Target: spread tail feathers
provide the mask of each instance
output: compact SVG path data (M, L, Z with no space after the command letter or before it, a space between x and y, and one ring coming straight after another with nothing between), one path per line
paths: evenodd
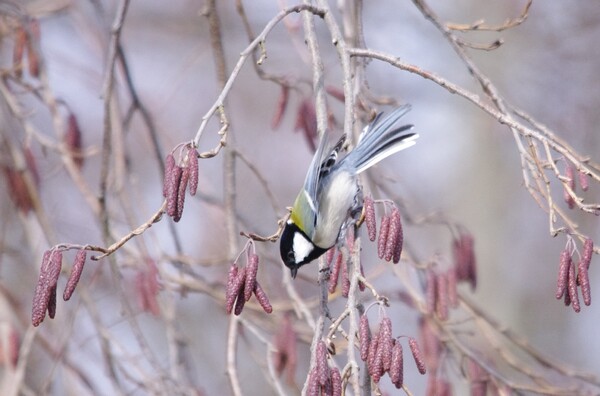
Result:
M360 173L384 159L393 154L414 145L418 135L410 131L414 125L404 125L396 128L392 128L397 121L399 119L410 110L410 105L405 105L396 109L384 118L381 112L365 129L361 134L356 148L349 153L343 160L352 163L356 168L356 172Z

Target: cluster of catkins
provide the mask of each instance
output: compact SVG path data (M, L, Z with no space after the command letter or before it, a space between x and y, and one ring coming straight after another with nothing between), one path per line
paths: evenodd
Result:
M246 256L247 258L246 266L239 268L235 262L230 266L226 287L226 313L231 315L232 309L235 315L240 315L246 302L251 298L254 293L258 302L266 313L272 313L272 307L266 294L257 280L257 275L259 260L258 254L248 252Z
M44 253L39 277L35 290L32 307L32 324L37 327L45 318L47 312L49 317L53 319L56 312L56 301L57 283L62 268L63 248L55 247ZM86 257L86 250L79 250L76 255L70 275L63 293L63 299L66 301L70 299L74 290L78 283L83 270Z
M360 318L359 326L360 356L362 360L366 362L368 372L374 382L378 384L383 374L388 373L392 383L399 389L403 387L403 348L398 338L393 338L392 333L392 326L390 318L386 316L381 319L378 333L372 338L367 317L364 313ZM408 344L420 374L426 374L426 367L416 339L409 337Z
M574 193L576 189L575 174L575 170L572 164L567 161L565 168L565 176L567 179L567 184L571 191ZM587 191L589 187L589 182L588 175L580 171L578 173L579 183L583 191ZM575 206L575 200L566 187L565 186L563 194L564 199L570 209L573 209Z
M335 293L340 275L341 273L341 282L342 296L346 298L348 297L350 288L350 279L348 271L348 265L350 264L351 256L346 258L344 256L343 251L336 246L334 246L326 252L325 258L327 265L330 269L328 284L328 290L331 294ZM346 238L346 245L351 252L354 248L354 228L352 227L347 231ZM359 280L358 285L360 291L365 291L365 286L363 282ZM364 271L361 261L360 266L360 272L364 277Z
M309 373L308 379L307 396L317 396L321 395L328 396L342 396L342 380L340 371L337 367L330 368L328 362L328 354L326 346L323 341L319 341L316 348L316 356L315 365Z
M186 190L189 185L189 192L192 197L196 194L198 185L198 154L196 148L191 144L186 146L187 150L186 154L178 164L173 154L171 153L167 155L165 163L165 170L163 188L163 195L167 201L167 214L176 222L180 221L183 211Z
M474 251L474 241L472 236L465 230L461 230L452 242L453 266L444 271L438 271L432 268L426 269L426 282L425 297L427 312L430 314L435 314L440 320L444 321L448 319L450 308L456 308L459 304L457 289L458 282L468 282L473 290L476 286L477 280L476 263Z
M592 257L593 251L593 241L588 238L584 241L583 252L576 266L574 264L572 258L573 253L568 246L563 250L560 256L559 272L557 282L556 299L564 298L564 302L566 306L572 305L575 312L580 312L580 308L581 310L577 286L580 286L584 304L588 306L591 304L591 292L588 272Z
M436 272L430 268L426 272L426 291L425 293L427 312L431 314L435 313L438 318L443 321L448 319L450 308L456 308L458 305L457 282L456 269L452 268L444 272Z
M391 214L387 214L387 205L384 206L384 214L382 215L377 243L378 257L387 261L391 261L395 264L399 262L403 245L403 231L399 209L392 203ZM377 225L373 198L367 196L364 200L365 221L367 228L368 236L370 241L375 241Z

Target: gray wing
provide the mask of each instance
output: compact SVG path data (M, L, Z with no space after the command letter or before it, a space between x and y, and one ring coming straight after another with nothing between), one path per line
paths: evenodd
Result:
M308 203L313 211L314 218L309 220L314 227L316 220L316 216L318 212L318 202L317 198L319 181L321 174L321 170L325 159L328 154L326 148L328 144L328 130L326 130L323 135L309 167L304 184L304 190Z

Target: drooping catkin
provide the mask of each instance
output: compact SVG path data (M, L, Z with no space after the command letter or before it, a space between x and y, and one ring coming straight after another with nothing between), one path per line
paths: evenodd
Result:
M594 245L593 240L589 238L585 238L587 239L584 241L582 258L587 268L589 269L593 253L593 249Z
M360 315L359 328L360 354L361 360L367 361L369 351L369 347L371 340L369 325L368 318L366 314Z
M392 350L392 358L391 365L389 371L390 378L392 382L397 389L401 388L403 384L403 350L402 346L397 339L394 343Z
M583 300L585 305L589 306L591 303L591 293L589 277L588 269L583 259L580 259L578 263L578 278L582 293Z
M448 282L445 273L439 273L436 277L436 312L440 320L444 321L448 319L448 313L449 315L448 307L449 303L448 302Z
M580 312L580 306L578 293L576 281L575 269L575 265L570 265L568 274L568 290L569 300L571 301L573 308L575 312Z
M164 175L163 186L163 197L167 197L170 186L170 179L172 175L173 168L176 166L174 157L172 153L171 153L166 156L165 163Z
M384 260L388 261L388 262L392 260L399 238L398 238L402 232L400 215L398 209L394 207L391 214L390 219L390 223L384 251Z
M189 192L191 196L196 196L199 180L199 174L198 153L194 147L190 146L188 153L189 182Z
M387 242L391 219L387 215L383 215L380 224L379 236L377 242L378 258L383 259L385 255L386 244Z
M420 374L422 374L422 375L426 373L426 367L418 344L416 339L410 336L409 341L409 347L413 356L415 363Z
M70 275L63 293L63 300L68 301L71 297L80 279L84 266L86 258L86 251L82 249L78 251L74 260Z
M246 266L246 273L244 289L244 295L245 301L249 301L255 288L258 268L259 260L258 255L251 253L248 258L248 262Z
M337 252L336 258L331 271L328 283L328 289L329 293L334 293L336 289L340 272L341 270L341 266L346 264L343 261L343 256L342 251L335 248L331 248L332 251Z
M382 367L384 372L389 371L391 365L392 359L392 350L393 344L391 319L387 316L382 319L380 326L379 347L381 349L382 357Z
M342 381L341 374L338 368L335 367L331 369L332 396L342 396Z
M167 213L170 217L174 217L177 215L178 207L178 202L179 186L183 172L182 168L176 165L171 169L168 179L167 190Z
M229 271L226 289L226 310L227 314L231 314L235 302L243 287L245 283L246 269L245 267L239 268L234 264L232 264Z
M373 199L369 196L364 198L365 217L365 221L367 229L368 237L370 241L375 241L376 237L376 217L375 212L374 203Z
M572 261L571 255L567 248L561 252L557 282L556 299L561 299L567 289L567 285L569 276L569 271Z
M256 297L258 302L265 312L269 314L272 313L272 306L264 290L261 286L259 282L256 282L255 285L254 293Z
M186 192L189 180L190 171L189 167L184 167L186 168L181 168L181 174L177 190L176 205L176 212L172 219L177 222L181 219L184 207Z
M316 352L316 366L317 378L318 382L321 386L325 386L330 378L330 374L329 367L327 361L327 349L325 344L323 341L319 341L317 345Z

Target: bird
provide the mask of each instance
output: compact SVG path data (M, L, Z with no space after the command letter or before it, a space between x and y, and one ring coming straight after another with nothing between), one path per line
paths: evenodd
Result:
M412 131L413 125L409 124L395 127L396 122L412 108L407 104L394 109L387 115L380 113L361 131L356 146L345 155L341 156L346 139L344 134L332 149L326 149L329 145L328 133L326 129L312 159L302 189L296 198L280 237L280 255L286 267L290 269L292 278L295 278L300 267L318 258L342 239L343 230L361 213L363 204L362 193L358 175L389 156L414 145L419 135Z

